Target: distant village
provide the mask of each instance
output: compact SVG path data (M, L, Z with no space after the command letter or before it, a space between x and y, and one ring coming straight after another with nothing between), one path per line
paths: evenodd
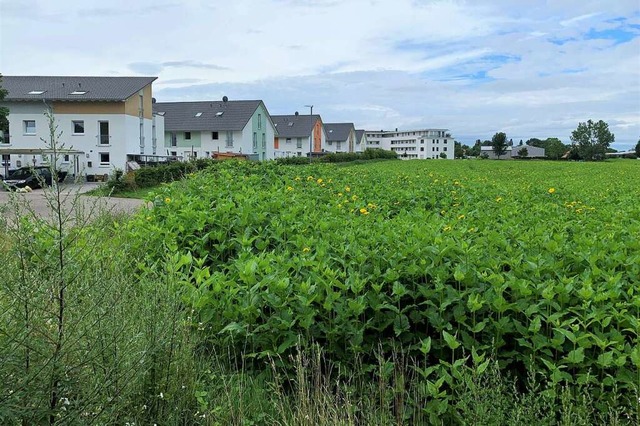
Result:
M3 76L0 85L7 92L1 104L9 109L8 126L1 132L0 147L3 170L46 164L52 154L44 147L51 137L51 130L44 112L52 111L55 117L55 133L64 148L58 151L63 167L73 174L83 173L88 176L106 176L116 169L127 171L149 164L201 158L239 156L259 161L290 157L322 156L331 153L357 153L369 149L382 149L395 152L400 159L453 159L457 157L480 156L487 158L545 158L545 147L509 143L499 157L488 143L477 143L473 148L457 144L449 130L441 128L427 128L412 130L384 130L358 129L353 122L336 123L324 122L321 115L313 113L313 106L308 105L309 111L293 111L288 115L271 115L263 100L238 100L226 98L194 102L157 102L153 95L153 85L158 77L74 77L52 76Z

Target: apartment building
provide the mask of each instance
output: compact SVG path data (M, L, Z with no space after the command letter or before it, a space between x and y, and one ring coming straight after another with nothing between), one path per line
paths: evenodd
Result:
M400 159L438 159L443 158L450 159L454 159L454 140L447 129L426 129L406 131L396 131L366 131L366 148L377 148L395 151Z
M3 171L31 165L35 166L49 164L53 156L46 144L51 136L46 112L51 111L54 117L59 144L63 146L58 159L60 168L74 175L84 175L88 177L108 175L114 168L125 170L129 161L133 161L141 155L153 156L158 153L157 136L164 134L163 119L152 114L152 84L157 77L87 77L65 76L2 76L2 86L8 93L1 104L9 109L9 129L0 138Z
M167 155L180 156L186 159L209 157L216 153L248 154L250 158L257 160L274 159L273 141L277 131L265 105L261 100L244 100L230 101L226 96L219 101L177 102L158 102L154 104L154 112L164 118L164 143L162 148Z

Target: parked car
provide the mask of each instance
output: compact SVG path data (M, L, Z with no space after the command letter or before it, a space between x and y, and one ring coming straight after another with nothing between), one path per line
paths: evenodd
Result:
M13 171L3 180L3 185L11 189L24 188L28 186L33 189L40 188L44 185L48 186L52 184L52 176L50 168L46 166L33 167L24 167ZM58 181L62 182L66 176L67 172L60 171L58 174Z

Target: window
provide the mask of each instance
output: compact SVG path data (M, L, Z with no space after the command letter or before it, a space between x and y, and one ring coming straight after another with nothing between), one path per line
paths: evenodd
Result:
M212 140L217 140L219 139L219 135L217 131L216 132L212 132Z
M177 156L177 151L171 151L170 154L172 156Z
M336 150L340 150L341 148L341 142L337 142L336 145Z
M443 151L447 151L447 147L445 147L447 146L443 147Z
M99 152L100 164L101 165L109 165L110 163L110 153L106 152L101 152L100 154Z
M292 139L291 141L291 138L286 138L286 143L291 143Z
M257 151L257 134L255 131L253 134L253 148L254 152Z
M177 136L175 132L172 132L170 136L171 140L170 144L172 148L177 146Z
M195 114L195 117L201 117L203 113L201 112L199 112Z
M420 150L422 153L424 151L424 147L421 147Z
M63 157L63 161L64 163L68 163L70 159L70 155L68 154L64 154Z
M265 150L266 148L266 135L264 132L262 135L262 149Z
M184 132L184 136L185 140L191 140L191 132Z
M262 120L261 118L261 114L258 114L258 129L261 129L262 127L262 123L261 125Z
M109 128L109 122L107 121L99 121L99 144L104 145L109 145L110 141Z
M226 147L229 148L233 147L233 132L231 131L227 131L226 136Z
M84 95L89 92L86 91L78 90L71 92L70 95Z
M43 90L33 90L31 91L26 94L33 95L40 95L46 92Z
M300 138L297 138L297 148L302 148L302 138L298 137Z
M85 132L84 121L82 120L78 120L76 121L72 121L73 129L73 134L77 135L84 134Z
M24 120L23 125L24 129L24 134L27 135L35 135L36 133L36 125L35 120Z
M3 166L7 166L10 165L10 154L3 154L2 157L2 164Z

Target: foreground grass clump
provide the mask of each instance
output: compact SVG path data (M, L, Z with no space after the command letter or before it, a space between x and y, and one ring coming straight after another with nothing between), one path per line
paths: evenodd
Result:
M272 164L228 163L215 166L154 195L154 209L134 220L127 228L143 242L138 248L150 264L161 261L169 253L180 253L178 267L184 302L196 311L194 319L209 347L234 348L251 360L277 359L277 366L285 369L298 341L304 348L314 342L323 346L327 360L364 376L375 369L380 355L386 360L400 346L408 358L417 360L421 395L427 402L423 408L432 420L453 413L454 397L461 388L462 370L475 363L481 374L494 358L501 372L523 390L529 374L539 378L549 401L558 401L562 389L588 389L593 413L619 409L637 417L640 352L638 338L640 307L637 283L640 276L640 207L634 194L640 171L635 163L572 164L562 163L441 162L383 162L352 167L321 165L286 167Z

